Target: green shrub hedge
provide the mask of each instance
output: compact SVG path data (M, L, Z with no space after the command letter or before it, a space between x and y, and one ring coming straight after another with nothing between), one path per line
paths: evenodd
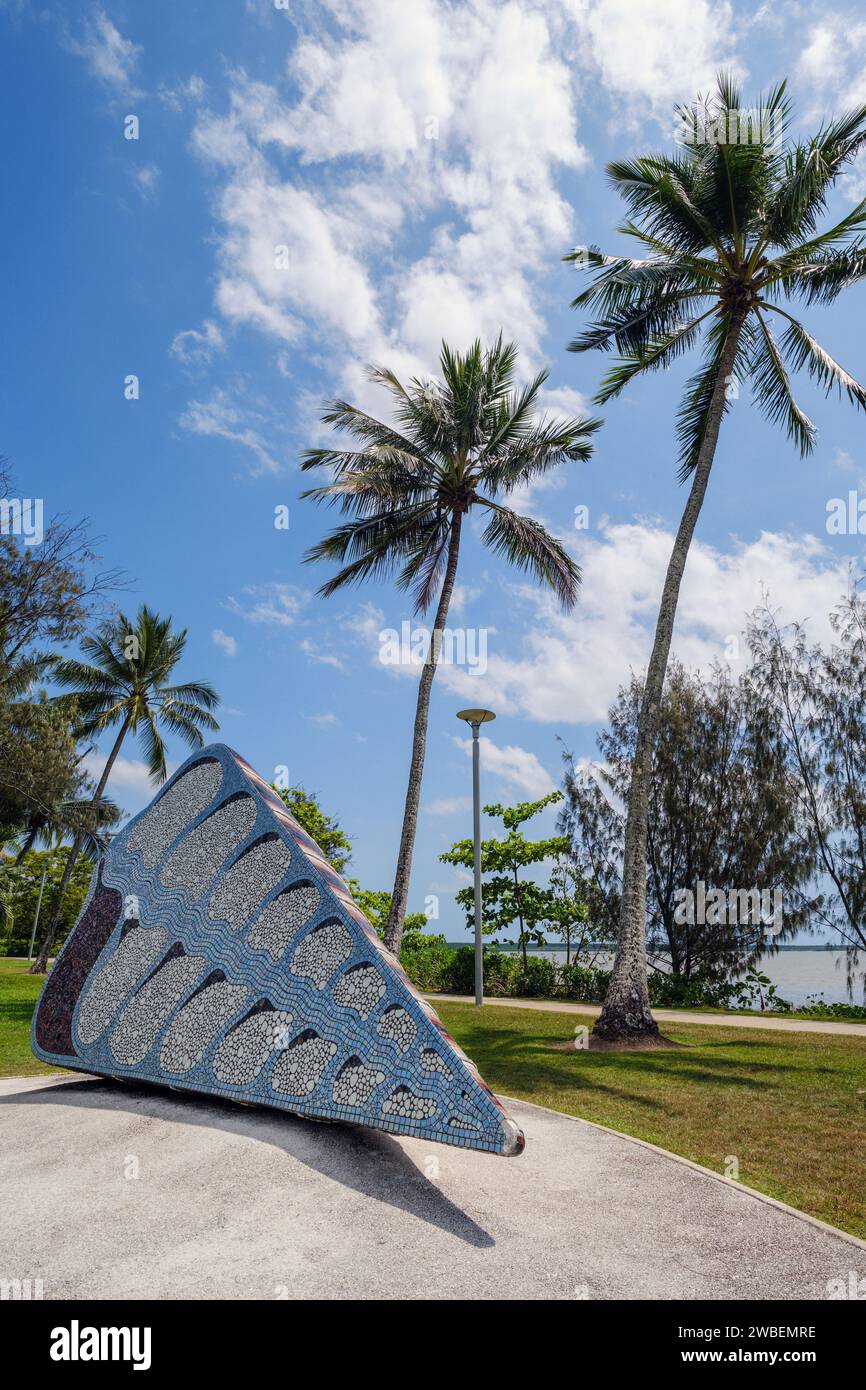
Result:
M651 970L649 976L650 1002L657 1007L702 1007L756 1009L768 1012L794 1012L813 1018L866 1019L866 1006L828 1003L813 997L806 1006L795 1009L791 1003L777 995L769 979L753 966L741 978L733 981L698 975L687 978ZM561 965L545 957L530 954L525 967L520 953L503 951L494 944L484 946L484 990L489 997L544 998L603 1003L612 972L575 962ZM473 995L475 987L474 947L469 944L452 949L443 937L411 932L405 935L400 959L411 980L420 991Z

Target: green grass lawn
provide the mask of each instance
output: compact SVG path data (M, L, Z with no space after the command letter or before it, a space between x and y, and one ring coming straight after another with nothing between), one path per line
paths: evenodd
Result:
M740 1181L862 1237L866 1237L866 1041L850 1037L669 1023L665 1033L683 1045L682 1050L633 1053L598 1053L556 1050L553 1044L572 1040L579 1016L492 1006L481 1009L441 1002L437 1010L494 1090L600 1123L654 1143L723 1173L729 1154L738 1157ZM30 1052L29 1024L42 981L26 975L26 962L0 958L0 1076L50 1073Z
M682 1050L627 1053L556 1050L553 1044L573 1039L578 1016L527 1010L441 1003L436 1010L494 1090L593 1121L651 1142L719 1172L725 1172L727 1156L737 1156L739 1181L866 1239L866 1041L854 1037L666 1023L665 1034L683 1045Z
M29 1034L31 1017L45 977L27 976L28 962L0 957L0 1076L14 1076L49 1073L57 1070L38 1062L31 1051Z

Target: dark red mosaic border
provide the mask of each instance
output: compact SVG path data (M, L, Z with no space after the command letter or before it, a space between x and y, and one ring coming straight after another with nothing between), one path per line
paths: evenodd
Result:
M49 974L38 1007L35 1024L35 1041L44 1052L66 1057L76 1055L71 1030L74 1007L86 980L119 919L124 902L119 891L103 886L101 877L88 906L73 931L74 936Z

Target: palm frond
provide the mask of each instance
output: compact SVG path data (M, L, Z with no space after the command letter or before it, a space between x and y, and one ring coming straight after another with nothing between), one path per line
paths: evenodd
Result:
M785 289L787 294L803 297L807 304L817 303L828 304L833 302L845 289L866 279L866 240L858 239L845 249L831 256L811 258L805 265L801 265L792 276L786 278Z
M778 345L770 327L761 314L757 313L759 328L757 347L750 365L751 381L755 397L767 419L774 423L785 422L789 439L793 440L803 455L812 453L816 437L816 427L794 399L790 380Z
M642 352L625 355L608 370L594 398L595 403L603 404L617 396L638 376L648 371L663 369L668 366L695 343L700 325L716 311L712 309L694 318L685 322L658 340L650 343Z
M829 191L845 167L855 158L866 140L866 106L861 106L826 124L813 139L805 143L799 142L786 153L784 172L768 204L765 215L767 238L772 244L788 247L802 241L803 235L814 231L818 217L825 208Z
M592 455L594 445L592 437L601 427L602 421L594 417L583 417L566 420L542 420L512 444L511 448L489 461L484 461L479 472L480 482L490 491L495 493L501 490L507 493L556 468L567 462L587 462Z
M483 535L483 541L494 553L503 555L516 568L530 573L554 592L565 609L571 609L576 602L581 580L580 568L563 547L541 524L533 519L516 513L487 498L480 498L481 503L493 512Z
M568 350L574 352L593 350L610 351L614 346L622 354L636 355L645 350L648 345L669 335L683 321L683 306L697 299L715 295L716 291L684 291L633 300L632 304L607 317L593 322L568 344Z
M157 784L163 784L167 777L167 762L165 745L153 716L149 710L143 720L141 734L142 746L150 778ZM169 717L165 720L175 732L181 732L178 721ZM195 734L199 747L202 743L201 737L196 729Z
M835 386L840 396L844 392L852 403L866 409L866 388L849 373L817 341L802 324L777 306L768 305L767 308L785 318L789 324L781 339L783 351L792 359L794 370L799 370L804 367L828 396Z
M425 613L433 600L444 573L453 522L443 514L437 521L411 555L396 580L400 590L411 590L415 613Z

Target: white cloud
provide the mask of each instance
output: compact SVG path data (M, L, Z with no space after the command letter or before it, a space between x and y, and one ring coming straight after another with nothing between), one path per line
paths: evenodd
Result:
M698 94L713 89L716 73L723 67L741 74L743 69L736 56L735 12L728 0L644 0L637 6L633 0L564 0L565 7L576 23L578 38L576 56L590 71L595 70L608 94L617 99L632 130L649 121L672 125L674 103L692 103Z
M535 278L571 241L571 210L556 187L560 170L583 168L587 156L577 140L571 69L558 50L558 19L523 0L485 0L455 8L430 0L329 0L333 31L303 36L288 59L289 76L299 95L233 73L227 112L202 112L195 129L194 146L216 169L220 184L216 205L223 228L216 304L226 319L253 325L285 343L297 343L314 324L317 341L330 340L336 372L355 388L356 361L386 357L399 370L433 370L442 336L461 347L478 334L488 339L502 328L524 348L526 371L539 358L544 327L535 296ZM292 166L277 161L280 150L294 153ZM280 245L288 248L283 266L274 255Z
M480 757L482 769L533 798L539 798L556 789L556 785L535 754L516 745L499 745L490 738L483 735L480 739ZM471 758L472 750L472 739L454 736L453 742Z
M251 470L254 474L280 471L281 465L274 456L271 446L261 431L262 419L260 413L238 403L224 389L215 389L207 401L191 400L179 420L181 427L201 436L220 438L240 446L251 454L254 460Z
M173 111L181 111L186 104L198 104L203 98L207 87L204 81L198 74L195 74L173 86L160 84L157 94L160 100Z
M340 670L345 669L344 662L336 653L321 646L319 642L304 638L300 643L300 648L309 659L319 664L327 665Z
M139 166L131 171L130 176L136 189L143 201L147 201L155 196L160 174L159 168L153 164Z
M467 796L450 797L434 799L424 804L424 809L427 814L433 816L452 816L472 810L472 798Z
M190 329L178 332L172 340L170 351L175 358L187 366L202 366L208 364L216 353L221 352L224 347L224 338L220 327L210 319L203 321L201 329Z
M71 51L84 58L95 75L108 85L127 95L132 94L133 73L142 49L123 36L101 8L96 6L85 20L79 37L67 39Z
M453 588L449 613L449 619L462 614L466 607L474 602L484 592L481 585L467 585L456 583Z
M856 106L866 101L866 22L852 14L844 15L830 12L810 28L798 62L797 75L801 82L808 83L814 91L816 108L824 110L832 108L838 110Z
M319 713L303 716L310 722L318 725L321 727L331 727L339 724L340 722L336 715L332 712L319 712Z
M225 605L231 612L254 623L269 624L288 627L294 624L310 597L309 593L295 586L279 582L272 582L264 585L245 587L242 591L244 602L230 595Z
M118 757L112 767L107 786L107 794L111 795L113 790L120 788L137 793L145 794L149 797L153 795L157 785L151 780L146 764L141 760ZM88 773L96 780L101 776L106 760L104 755L94 753L87 756L84 761ZM176 764L168 763L169 777L175 769Z
M572 419L595 415L596 411L584 394L568 386L555 387L543 386L538 395L538 408L541 415L552 421L563 423Z
M484 681L486 702L497 711L521 714L547 724L603 721L619 686L628 679L629 669L642 673L648 659L663 581L674 536L661 526L644 522L611 526L583 540L578 551L585 578L577 609L565 615L550 595L527 586L515 590L515 603L525 603L528 634L521 654L509 655L491 639L488 645L488 666ZM726 553L700 540L693 543L683 580L672 653L690 667L707 668L715 660L726 660L729 639L743 633L746 617L761 601L764 588L785 621L809 617L814 636L828 636L827 614L847 588L847 557L834 553L814 535L793 536L764 532L751 542L735 541ZM436 678L463 697L475 697L474 676L458 667L442 666ZM745 660L745 644L740 642L740 661Z
M234 657L237 653L237 642L234 637L217 628L212 631L212 640L216 646L220 648L230 657Z
M385 625L385 615L383 610L370 602L363 602L354 612L344 615L340 620L340 626L371 646L378 654L379 644L379 635Z
M854 13L845 14L831 11L824 14L810 29L797 66L797 77L801 86L812 91L810 119L816 123L831 111L837 113L866 104L866 22ZM840 189L855 203L866 195L866 158L861 154L840 181Z

